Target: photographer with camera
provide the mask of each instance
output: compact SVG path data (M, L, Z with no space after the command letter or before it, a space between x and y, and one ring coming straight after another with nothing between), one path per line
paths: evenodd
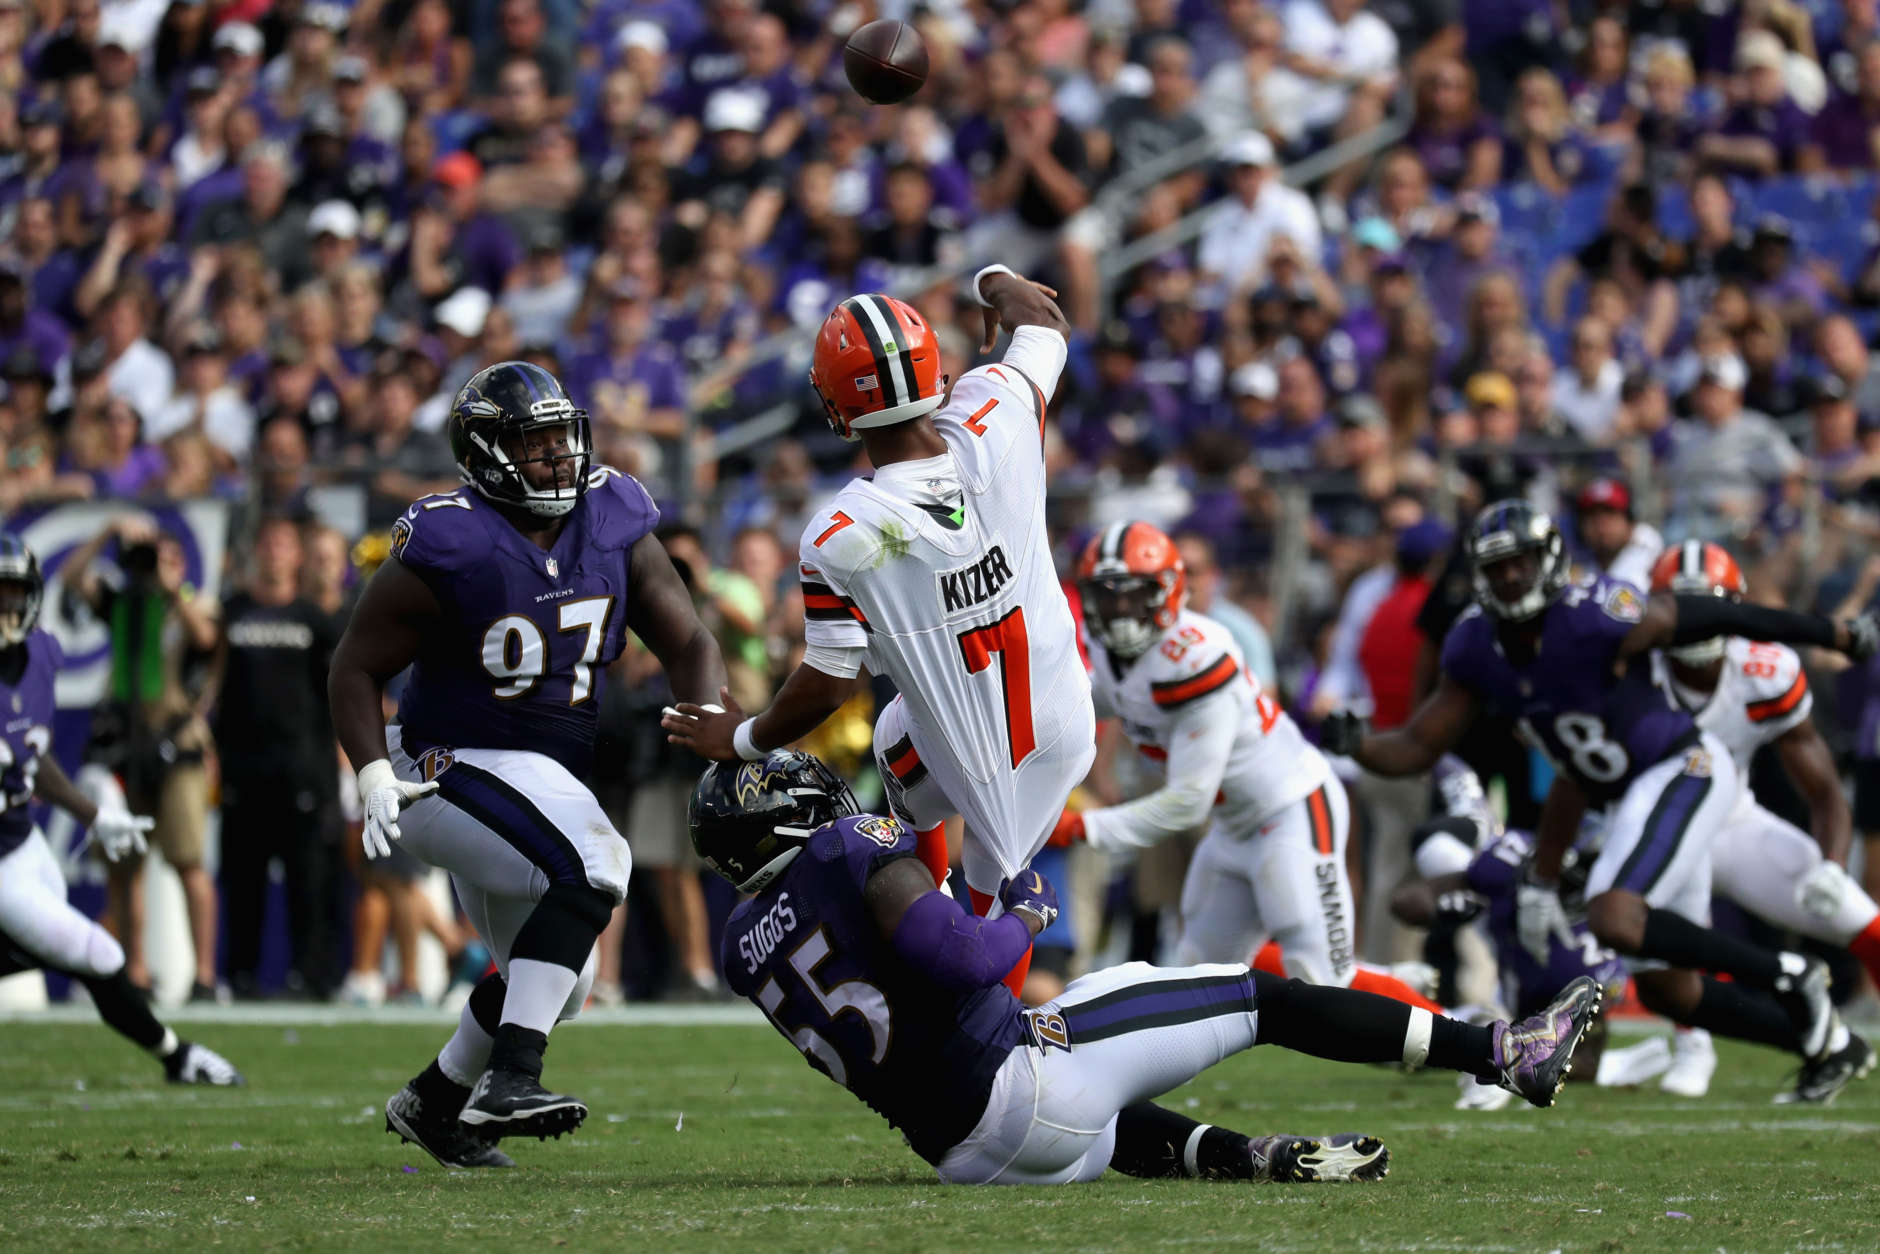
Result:
M114 519L67 561L63 581L108 628L110 643L107 695L95 713L89 760L111 769L121 779L130 808L157 819L150 837L182 881L195 957L191 1001L216 999L217 897L203 861L209 780L206 758L213 748L206 712L212 697L197 680L218 640L218 606L187 583L183 546L146 516L133 514ZM143 948L142 860L126 858L109 869L107 922L125 950L127 975L142 989L151 986ZM114 587L96 570L98 556L115 540L122 582Z

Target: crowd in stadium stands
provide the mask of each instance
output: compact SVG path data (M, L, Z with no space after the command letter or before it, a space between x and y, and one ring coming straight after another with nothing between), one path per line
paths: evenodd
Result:
M1195 586L1304 717L1352 703L1401 719L1420 640L1458 607L1448 535L1473 504L1521 492L1555 509L1571 532L1634 513L1738 551L1759 597L1824 608L1871 593L1880 523L1880 18L1874 0L770 0L0 0L0 511L72 501L223 498L237 517L224 616L185 633L205 655L227 646L236 610L287 606L324 640L409 499L458 482L441 430L453 392L483 363L520 356L555 370L592 415L599 456L649 484L748 709L760 706L802 645L791 553L808 511L852 466L803 386L804 333L852 291L891 289L929 315L954 376L975 363L979 318L960 276L994 259L1054 284L1076 334L1045 438L1064 553L1109 519L1140 516L1182 536ZM194 983L255 987L255 901L271 848L291 872L297 977L312 992L361 996L378 997L376 950L393 933L406 988L420 931L477 961L459 926L418 898L416 865L352 876L326 741L295 741L303 818L284 829L243 806L273 766L240 754L283 720L230 708L259 689L201 690L176 663L186 771L220 763L222 920L197 833L158 843L185 871L197 936L226 932L221 969L203 957ZM611 932L600 990L714 990L706 901L680 830L687 771L647 716L665 700L657 665L635 652L609 677L604 789L637 851L635 899L664 923L629 944ZM841 40L868 16L909 17L926 37L932 76L908 105L869 107L843 80ZM1850 759L1880 758L1880 676L1851 675L1824 716ZM864 774L870 708L856 707L821 747ZM1400 796L1365 792L1374 851L1396 841ZM195 777L168 822L201 825L211 783ZM1172 243L1119 273L1114 257L1158 232ZM1316 156L1316 181L1296 190L1281 171ZM135 918L135 883L114 883L113 912ZM84 599L104 606L108 589L80 565Z

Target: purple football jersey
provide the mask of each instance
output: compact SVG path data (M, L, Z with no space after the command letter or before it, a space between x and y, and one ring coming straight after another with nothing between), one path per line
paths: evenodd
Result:
M970 1133L984 1112L994 1077L1020 1039L1020 1004L1002 984L962 993L942 988L905 963L878 931L863 897L863 886L879 866L917 853L913 831L889 816L846 817L818 831L777 882L733 911L722 941L722 961L730 988L757 1004L814 1067L843 1085L902 1131L914 1151L933 1164Z
M398 719L411 757L435 747L529 750L548 755L582 778L590 766L598 712L598 672L619 656L624 644L630 550L658 523L658 510L636 479L607 467L597 467L551 550L543 551L523 536L491 504L468 487L416 501L392 527L392 555L427 582L443 609L443 623L422 642L399 706Z
M1504 981L1504 997L1518 1018L1542 1010L1571 980L1586 974L1607 987L1624 979L1624 968L1617 956L1600 945L1582 918L1572 922L1574 942L1570 947L1556 938L1551 941L1548 962L1539 964L1520 942L1516 925L1517 891L1522 870L1534 850L1533 840L1528 833L1510 830L1477 855L1465 873L1469 887L1489 902L1486 922L1495 945Z
M16 683L0 683L0 716L4 716L3 733L0 737L0 856L12 851L30 835L33 824L29 813L39 761L50 747L50 730L55 711L54 681L63 656L57 643L46 631L34 630L25 642L26 662Z
M1651 662L1638 659L1623 678L1614 678L1613 665L1619 644L1642 617L1645 601L1632 586L1600 575L1579 580L1543 612L1540 645L1533 659L1518 666L1503 653L1495 620L1474 605L1450 628L1442 650L1443 673L1473 694L1492 713L1517 720L1528 740L1544 752L1556 768L1581 785L1597 805L1617 798L1639 773L1696 742L1692 716L1652 681Z

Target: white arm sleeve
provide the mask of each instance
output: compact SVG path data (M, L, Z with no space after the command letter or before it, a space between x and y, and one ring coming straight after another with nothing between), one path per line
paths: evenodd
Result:
M1013 331L1003 361L1019 370L1040 389L1047 404L1055 393L1068 356L1068 346L1065 337L1056 330L1036 325L1023 325Z
M824 674L839 678L852 679L858 674L865 660L866 646L833 645L807 641L802 662Z
M1166 781L1162 787L1134 801L1083 813L1086 841L1093 847L1106 852L1147 848L1204 823L1214 804L1240 724L1241 708L1235 696L1226 693L1194 702L1177 721L1170 738Z

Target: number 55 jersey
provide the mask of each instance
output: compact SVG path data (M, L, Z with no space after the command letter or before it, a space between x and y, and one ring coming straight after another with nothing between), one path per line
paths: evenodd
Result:
M964 374L932 419L948 450L936 457L890 464L851 482L808 523L799 548L810 666L852 676L862 663L897 685L905 713L906 747L878 744L875 750L911 773L918 764L966 823L964 867L969 886L990 895L1045 842L1067 798L1094 758L1094 716L1068 603L1059 584L1045 522L1045 469L1041 451L1044 397L1054 390L1066 356L1063 337L1029 325L1017 330L1004 360Z

